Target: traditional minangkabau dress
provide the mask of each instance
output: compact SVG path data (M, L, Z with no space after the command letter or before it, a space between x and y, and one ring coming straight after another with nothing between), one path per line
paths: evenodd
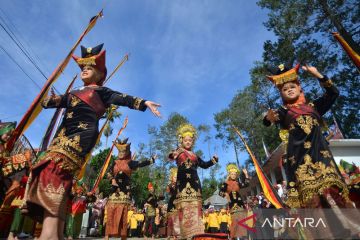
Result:
M360 226L355 224L360 217L357 211L353 211L353 217L347 213L351 212L345 208L354 208L352 202L348 199L349 191L341 176L325 138L322 133L321 126L322 117L331 107L340 93L330 80L326 76L318 81L325 90L325 94L312 102L281 106L277 111L280 119L276 122L283 129L288 131L288 135L282 138L287 141L287 149L283 164L289 184L288 195L286 204L293 208L326 208L337 209L335 215L342 224L350 229L352 234L357 234L360 230ZM317 231L322 238L328 234L334 234L331 236L346 236L346 230L339 224L337 229L326 229L323 231ZM298 81L295 69L299 66L282 74L288 74L286 82L291 80L288 73L293 70L294 80ZM264 117L264 124L268 126L272 124ZM279 81L284 83L285 78L280 74ZM340 210L345 209L346 214ZM276 84L278 79L274 79Z
M183 149L178 149L181 153L174 159L171 153L168 158L175 160L178 167L178 170L176 186L176 198L174 203L179 212L180 230L181 238L190 238L194 235L204 233L204 225L202 221L202 198L201 185L197 170L198 166L205 169L217 164L217 160L214 158L208 161L204 161L193 152Z
M127 151L127 156L123 159L117 159L114 161L112 174L116 182L117 186L113 187L113 192L110 196L106 206L107 210L107 223L106 228L105 235L109 237L118 237L127 238L128 214L132 199L131 194L131 176L132 172L139 168L147 166L154 162L153 158L139 162L131 160L130 144L128 144L127 139L123 141L118 141L114 143L120 152L122 148Z
M91 151L95 144L99 133L98 128L99 120L111 104L123 106L142 111L146 111L145 100L117 92L102 86L85 86L83 89L71 91L69 94L61 95L61 100L59 101L52 97L47 97L42 104L44 108L65 108L65 112L63 120L52 142L45 155L39 159L38 163L33 167L29 181L30 181L27 196L27 206L25 210L34 218L41 220L45 210L53 216L65 220L65 211L67 199L71 191L72 179L80 171L85 160L85 156ZM82 58L75 58L80 67L90 64L101 71L106 75L105 58L105 51L101 51L102 45L94 48L86 48L82 47Z
M241 174L241 181L237 176L237 180L233 180L230 178L222 184L219 193L220 196L225 197L227 193L229 200L229 205L231 217L231 224L229 228L230 232L230 238L241 238L247 236L247 230L243 227L238 224L238 222L246 217L247 212L245 208L244 202L240 194L240 189L246 187L249 183L247 179ZM228 164L227 169L229 173L233 171L239 176L240 172L238 168L235 164Z

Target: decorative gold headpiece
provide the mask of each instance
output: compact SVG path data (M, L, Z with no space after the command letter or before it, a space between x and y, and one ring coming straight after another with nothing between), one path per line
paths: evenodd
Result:
M183 141L182 140L185 136L189 136L195 140L196 140L197 136L197 132L195 128L191 124L187 123L185 124L180 125L180 126L177 130L177 134L179 142Z
M128 138L120 140L119 139L115 140L114 145L115 143L115 145L118 150L118 151L122 151L126 150L129 154L130 153L130 149L131 143L126 143L128 142Z
M287 82L298 81L298 73L300 65L301 64L298 64L293 68L289 70L286 68L284 64L282 64L278 66L278 73L277 75L267 76L268 79L272 82L278 87L282 85Z
M232 163L231 163L227 165L226 169L229 175L231 172L235 172L236 174L240 174L240 171L236 164Z

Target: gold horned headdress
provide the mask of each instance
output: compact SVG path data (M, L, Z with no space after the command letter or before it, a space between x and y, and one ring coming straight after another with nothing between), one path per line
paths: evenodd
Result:
M124 151L124 150L128 153L130 154L131 153L130 150L131 143L126 143L128 142L128 138L124 139L121 139L123 140L117 139L114 141L114 143L119 152L120 151Z
M197 136L197 132L195 128L191 124L187 123L186 124L179 125L181 126L177 129L177 134L179 142L182 142L182 139L187 136L188 136L194 139L194 141L196 140Z
M232 163L231 163L227 165L226 169L228 173L229 174L233 172L235 172L238 176L240 173L240 171L236 164Z

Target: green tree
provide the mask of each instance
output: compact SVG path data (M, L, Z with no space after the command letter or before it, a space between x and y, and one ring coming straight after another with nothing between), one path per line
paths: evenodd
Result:
M210 168L210 172L209 177L204 178L202 182L202 196L203 200L205 200L213 195L216 190L217 190L219 185L220 185L222 177L219 174L220 166L218 163Z
M101 150L95 155L91 158L90 162L90 166L91 170L87 172L86 177L88 180L90 186L92 187L102 168L106 159L106 158L110 151L110 148L106 148L108 149ZM104 196L108 196L105 194L109 194L111 189L111 185L109 181L105 178L100 181L99 186L99 191L104 193ZM112 154L111 159L108 168L110 168L117 156L113 155ZM106 171L110 171L109 169Z
M244 151L245 149L238 136L233 132L232 125L233 125L239 129L245 136L248 144L258 159L259 161L267 159L262 145L262 139L265 139L266 143L271 149L275 149L280 142L275 129L271 128L266 128L262 123L262 113L267 109L258 102L256 89L257 85L253 84L246 87L235 95L227 108L220 112L215 114L215 128L217 129L217 133L216 137L224 140L224 147L226 148L230 147L234 149L236 157L238 154L238 150ZM239 161L237 161L237 162L239 166Z

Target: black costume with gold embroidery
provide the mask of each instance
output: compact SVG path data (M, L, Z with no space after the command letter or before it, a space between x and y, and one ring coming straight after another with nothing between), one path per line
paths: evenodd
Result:
M52 99L43 102L43 108L66 108L64 118L54 139L48 151L57 152L61 153L73 160L77 168L80 168L85 155L92 149L95 144L99 132L98 127L100 118L104 113L106 108L112 104L120 106L126 106L130 108L142 111L146 111L145 100L135 97L117 92L105 87L100 86L98 87L85 87L81 90L73 91L68 94L61 96L61 100L58 104Z
M39 158L37 162L32 168L26 195L26 206L23 207L23 211L39 221L42 221L45 210L54 217L65 220L65 213L64 209L71 190L72 180L82 167L88 153L90 153L95 144L99 134L98 127L100 119L111 104L128 107L134 109L145 111L146 107L144 100L123 94L102 86L106 77L105 54L105 50L101 51L102 45L92 48L86 48L82 47L82 57L72 56L84 73L86 73L85 66L91 67L93 75L84 75L82 79L85 87L60 96L51 95L43 100L42 104L44 108L65 108L65 114L61 124L55 136L45 154Z
M131 177L132 171L134 171L138 168L144 167L149 165L153 163L154 161L153 159L141 161L142 162L136 161L134 161L130 159L118 159L114 161L113 168L112 166L114 176L113 176L116 182L117 186L112 185L112 188L113 194L117 192L121 197L122 195L126 196L126 199L123 199L122 203L126 203L130 204L131 202Z
M114 162L111 168L112 172L112 180L111 178L112 188L113 192L111 194L107 203L107 207L108 221L106 227L105 235L108 237L112 236L117 237L121 236L123 238L127 236L128 216L128 212L132 201L131 190L131 175L133 171L140 167L144 167L149 165L154 162L154 158L140 162L132 160L130 148L130 143L127 143L128 138L124 140L116 140L114 143L119 152L118 157Z
M232 180L230 179L226 181L221 185L220 189L219 194L221 197L225 197L225 193L228 193L230 202L229 203L229 207L231 211L234 210L238 210L239 207L244 208L245 208L244 202L240 194L240 189L243 188L247 187L249 184L249 180L244 178L245 179L240 181L240 177L236 180Z
M176 198L176 184L172 183L169 183L167 187L167 192L169 193L170 197L168 201L167 212L172 212L176 210L176 208L174 202Z
M305 206L308 201L312 199L314 195L322 192L328 188L334 186L343 191L343 196L347 198L348 190L340 175L326 141L322 133L320 124L322 116L328 111L335 101L339 94L337 89L327 77L318 80L325 89L325 94L311 103L287 107L283 106L278 109L279 119L278 123L282 129L287 129L289 133L286 157L283 164L289 183L290 188L289 190L287 204L293 207ZM269 126L270 122L264 117L264 125Z
M201 185L199 177L197 172L197 168L200 167L206 169L216 164L218 160L214 159L208 161L204 161L198 156L191 151L186 150L181 148L181 153L177 156L176 161L178 167L177 178L177 191L175 203L186 201L202 201L202 196ZM169 156L170 159L173 159L172 153Z

